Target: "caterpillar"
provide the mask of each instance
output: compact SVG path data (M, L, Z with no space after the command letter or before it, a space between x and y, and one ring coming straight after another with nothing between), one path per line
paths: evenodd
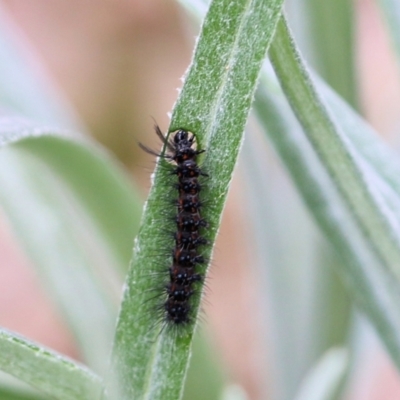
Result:
M196 158L206 150L195 148L196 136L192 133L181 128L170 135L171 137L164 136L159 127L155 125L155 132L164 145L165 153L159 154L140 144L141 148L149 153L165 159L171 164L171 175L176 175L177 179L173 184L174 193L178 196L173 199L175 210L174 220L175 230L173 234L174 242L171 261L167 269L167 274L163 288L163 301L159 308L165 323L172 326L190 325L193 321L192 297L197 293L197 284L205 278L199 270L201 265L206 261L199 249L209 243L202 235L208 224L202 216L201 210L204 204L199 197L202 187L199 178L208 176L199 166Z

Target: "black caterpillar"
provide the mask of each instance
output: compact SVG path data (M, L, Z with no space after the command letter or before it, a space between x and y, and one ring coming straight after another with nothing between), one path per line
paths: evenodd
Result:
M199 273L199 265L204 264L206 259L199 253L199 248L207 244L207 240L201 235L201 231L208 225L201 215L202 202L199 197L202 186L199 180L200 176L208 176L201 169L197 163L197 156L205 151L194 148L196 138L194 134L185 130L181 129L172 134L172 138L168 139L162 133L159 127L155 124L155 131L165 146L166 154L157 154L150 149L140 144L141 148L147 152L165 159L175 164L170 173L177 176L177 181L173 184L177 192L176 213L174 220L176 227L174 234L174 247L172 253L172 262L168 269L169 279L164 286L165 300L160 307L165 322L174 326L190 324L193 320L192 313L191 298L196 292L196 283L203 281L203 274Z

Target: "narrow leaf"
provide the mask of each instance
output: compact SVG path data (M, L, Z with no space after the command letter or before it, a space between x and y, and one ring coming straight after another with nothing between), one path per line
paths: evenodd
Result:
M129 263L133 239L140 215L140 205L129 181L106 155L94 147L54 135L57 130L49 131L30 124L21 124L19 120L0 120L0 137L3 143L16 142L0 150L0 202L17 236L39 272L41 280L65 314L89 365L99 372L107 365L116 317L123 272Z
M5 330L0 330L0 369L28 383L46 393L60 400L92 400L98 398L102 388L100 379L85 367L59 354L28 341L20 336L11 333Z
M304 68L299 65L299 56L295 51L282 20L270 54L284 90L318 155L320 167L310 167L306 156L316 159L306 148L309 144L303 143L301 151L298 146L304 139L292 141L292 148L285 158L293 176L297 176L298 187L302 192L318 220L341 255L348 259L342 270L357 299L372 319L396 362L400 363L400 318L397 305L399 300L398 289L399 255L397 221L381 192L377 190L372 182L376 182L377 175L363 165L345 137L338 128L339 124L331 120L318 97ZM298 181L299 175L305 178L302 182ZM297 171L294 171L295 165L297 159ZM309 178L316 182L312 185Z
M217 0L212 3L204 22L193 60L180 96L174 109L169 132L183 128L195 133L199 148L206 150L202 166L209 176L201 193L208 202L204 209L204 216L210 225L206 235L212 243L216 235L230 180L242 140L243 130L250 108L260 69L279 17L282 1L278 0L269 1L261 0L244 1ZM162 217L173 212L173 205L166 204L165 193L169 190L166 186L170 180L164 164L160 163L154 178L154 184L148 200L135 248L136 252L127 280L114 346L114 363L117 367L124 392L121 398L176 399L180 398L189 358L191 341L194 325L177 333L173 330L153 328L157 315L149 315L149 309L144 306L148 290L154 289L154 274L157 270L154 254L162 248L172 248L171 237L162 233L174 230L172 222ZM168 270L168 255L158 271ZM198 295L193 307L197 310L200 300ZM205 252L206 257L211 256L211 245Z
M354 65L355 60L354 31L354 15L353 8L355 3L351 0L337 0L332 2L331 0L303 0L300 5L306 8L306 21L303 21L307 30L308 38L308 42L313 43L312 54L312 60L318 72L327 83L344 99L354 107L357 103L356 84ZM292 18L296 18L295 14Z
M274 43L271 47L270 56L282 88L286 94L293 109L304 128L310 141L316 150L342 195L346 200L360 228L374 250L387 267L387 272L400 279L400 239L398 223L390 215L375 192L365 184L366 178L358 167L343 135L328 114L317 94L306 71L300 61L283 19L279 23Z

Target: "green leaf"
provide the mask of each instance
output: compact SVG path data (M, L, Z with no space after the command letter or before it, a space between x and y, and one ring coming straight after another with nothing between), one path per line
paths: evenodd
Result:
M359 169L352 153L343 139L335 122L331 120L315 91L308 76L296 54L283 19L279 26L275 40L270 52L270 57L283 89L293 109L304 128L310 141L319 155L340 192L348 204L361 229L378 255L384 262L391 273L398 278L400 277L400 245L399 230L395 223L384 213L375 192L365 184L364 172Z
M61 355L30 342L21 337L4 330L0 330L0 369L28 383L46 393L60 400L92 400L99 397L102 387L100 379L85 367Z
M210 201L204 211L204 216L210 225L205 236L213 243L217 231L230 180L242 140L243 130L250 108L260 69L279 17L282 2L261 0L243 1L218 0L213 2L205 19L194 57L183 88L173 113L169 132L183 128L195 133L199 148L207 150L201 164L210 176L206 181L201 194ZM114 360L124 392L120 398L180 399L189 358L191 341L194 325L177 333L174 329L161 329L153 327L158 315L149 315L149 307L156 304L145 303L148 291L154 288L154 273L168 268L168 257L157 270L157 259L153 256L163 248L172 248L171 237L165 233L174 228L165 216L174 212L173 205L169 206L166 197L171 177L161 161L154 178L154 183L147 204L135 247L136 251L128 277L114 344ZM198 310L200 298L196 297L193 309ZM211 254L211 245L205 252L206 258Z
M315 82L320 96L328 107L331 114L342 131L350 142L352 152L365 163L369 166L371 174L375 174L375 178L380 189L383 187L383 195L387 196L389 190L397 194L395 202L398 203L400 196L400 163L397 153L389 147L385 143L374 130L331 89L319 79L315 78Z
M23 125L17 119L0 120L0 142L18 141L0 150L0 202L15 232L40 274L41 279L66 316L89 365L97 371L102 371L107 364L115 325L123 272L127 269L132 249L133 238L138 225L141 207L129 181L106 154L95 147L50 134L58 131L38 128L31 124Z
M6 400L42 400L50 398L42 392L35 388L29 384L24 382L17 378L13 377L13 376L2 371L0 371L0 398Z
M308 38L307 42L313 44L312 58L313 64L318 72L329 85L343 98L351 105L356 106L357 102L355 73L354 68L354 34L353 23L354 17L352 0L302 0L300 6L306 7L306 21L303 21L307 30ZM296 18L295 14L292 18Z
M299 188L319 222L340 253L347 260L342 270L356 297L372 319L396 362L400 364L400 316L396 305L400 301L398 292L399 254L397 221L386 203L387 197L383 198L380 186L374 184L383 182L378 173L362 162L338 127L343 115L337 120L330 119L309 78L300 61L283 21L281 21L270 55L282 86L314 149L310 152L309 146L300 135L280 140L280 145L289 145L283 140L290 140L292 147L286 149L285 162L297 182ZM395 195L393 206L399 200ZM318 155L317 161L314 152Z

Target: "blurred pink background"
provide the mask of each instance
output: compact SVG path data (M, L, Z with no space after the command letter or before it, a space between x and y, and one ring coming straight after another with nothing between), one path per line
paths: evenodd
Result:
M138 140L150 146L157 141L152 129L153 116L164 130L169 125L167 113L171 110L181 84L181 78L189 63L196 34L183 11L173 1L155 0L112 1L106 0L29 0L2 0L0 4L7 10L11 23L16 26L13 34L26 41L41 62L40 66L62 90L94 137L118 157L141 185L144 197L149 185L148 165L151 159L137 147ZM244 386L251 400L266 398L265 360L258 350L263 344L262 336L266 334L253 305L257 303L257 278L245 267L252 260L249 253L236 253L231 250L243 248L241 231L245 217L240 212L241 195L235 182L231 193L217 247L207 300L212 306L206 305L207 323L215 333L215 344L229 369L231 378ZM15 331L68 355L79 358L71 335L41 288L27 259L13 237L5 218L0 218L0 325ZM358 21L357 40L357 65L362 107L366 119L390 141L399 129L399 114L396 105L400 103L399 70L378 11L372 0L359 0L355 2ZM385 354L378 346L373 346L367 354L352 385L351 399L372 400L400 399L400 377ZM242 315L247 315L248 321L243 324ZM235 310L228 306L233 302L237 305Z

